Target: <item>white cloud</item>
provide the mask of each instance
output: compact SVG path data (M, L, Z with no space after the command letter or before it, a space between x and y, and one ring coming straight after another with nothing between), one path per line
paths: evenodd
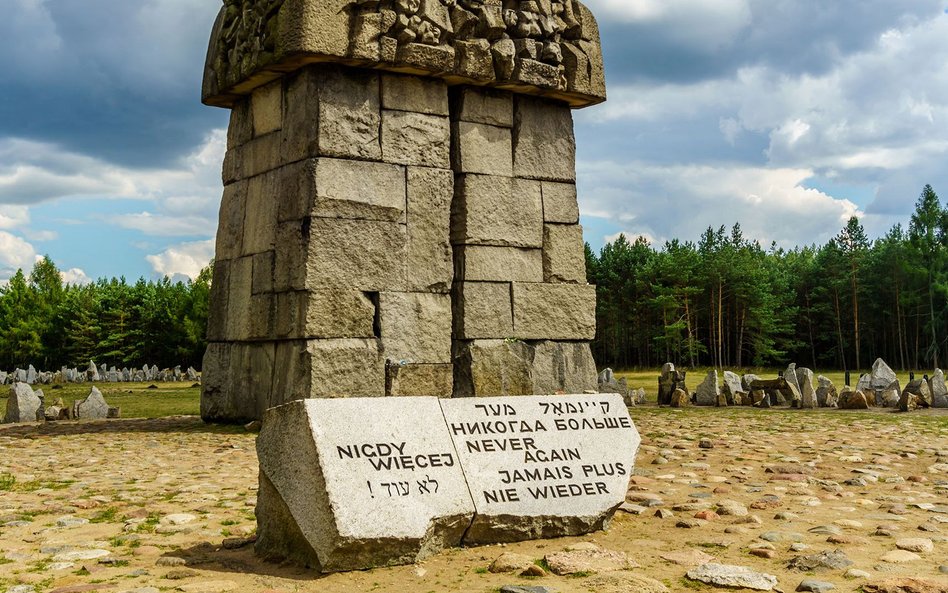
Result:
M9 230L18 228L28 224L30 220L30 216L28 207L19 205L0 204L0 229L5 229Z
M80 285L92 283L92 279L80 268L72 268L67 270L63 270L59 273L64 283L75 285Z
M37 254L32 245L20 237L4 231L0 231L0 282L5 282L14 274L16 270L22 268L27 274L37 259Z
M838 199L803 185L813 172L805 169L687 165L658 165L645 162L628 163L598 162L580 164L580 204L583 214L617 221L630 239L639 236L655 239L671 238L696 239L707 226L730 226L739 221L746 237L760 241L766 247L773 241L784 247L823 242L834 236L850 217L859 214L859 208L851 201Z
M215 245L214 239L205 241L189 242L173 246L158 254L145 256L147 261L156 273L162 276L169 276L182 275L194 279L198 276L201 270L208 265L213 256Z

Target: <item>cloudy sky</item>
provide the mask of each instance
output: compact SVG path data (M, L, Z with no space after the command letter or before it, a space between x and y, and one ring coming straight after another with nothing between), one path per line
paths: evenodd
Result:
M596 248L622 231L659 242L675 237L694 239L705 227L741 223L747 236L786 247L828 240L856 213L874 237L906 219L926 182L948 198L948 0L587 0L601 21L610 101L576 113L581 205L587 240ZM227 112L199 104L200 82L208 34L220 3L214 0L0 0L0 55L7 56L0 77L0 280L48 253L71 282L104 276L194 275L213 255Z

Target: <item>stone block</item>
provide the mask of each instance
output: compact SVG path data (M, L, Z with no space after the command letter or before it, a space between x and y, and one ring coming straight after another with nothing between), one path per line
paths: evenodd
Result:
M542 246L542 200L539 183L528 180L514 179L506 177L468 174L458 177L458 186L452 212L452 241L456 244L475 244L534 248Z
M520 339L533 340L590 340L595 337L596 327L595 313L596 295L595 287L591 285L514 283L512 293L513 299L514 335Z
M275 251L271 250L266 252L253 255L252 282L252 294L256 295L267 293L272 293L274 289L274 267Z
M542 341L532 344L534 351L533 365L534 389L535 394L580 393L598 390L596 367L589 344L585 342L564 342Z
M243 224L244 235L242 245L242 255L252 255L273 250L276 239L277 209L281 197L278 193L279 185L280 170L278 169L249 179L245 205L245 218Z
M340 287L369 292L398 289L405 285L405 262L407 247L406 225L391 222L339 219L313 218L279 224L275 268L275 289L279 292L294 290L316 290L324 288Z
M247 179L278 168L283 164L282 145L282 136L278 134L268 134L255 138L242 146L229 151L225 157L224 169L225 177L225 184L242 179Z
M442 168L450 168L450 151L451 143L449 118L405 111L383 110L382 115L382 160L391 163Z
M225 334L227 339L240 341L250 338L250 326L251 304L253 273L253 257L243 257L231 261L229 272L229 286L227 303L226 324Z
M451 359L451 335L452 319L451 298L448 294L393 292L380 292L379 297L379 327L386 360L413 363L449 363Z
M533 387L532 364L533 350L531 346L524 342L513 340L499 340L488 340L456 341L454 345L455 383L455 397L481 397L533 395Z
M3 423L15 423L43 421L45 417L44 402L27 383L19 382L10 386Z
M291 163L279 169L278 174L276 191L277 205L277 222L279 223L303 219L313 215L316 201L316 185L317 165L322 159L308 158L300 161Z
M255 549L263 557L287 559L323 572L364 569L417 562L446 547L459 545L474 513L471 498L436 398L349 399L300 401L266 411L257 441L257 451L260 462L260 487L257 498L258 531ZM392 437L393 422L401 426L396 439Z
M585 263L585 253L582 226L576 225L545 224L544 229L543 261L544 281L554 283L572 283L583 284L587 283Z
M253 138L253 121L250 100L249 98L245 98L236 102L232 108L230 116L227 139L227 149L229 150L240 146L249 141Z
M477 511L464 539L466 545L471 545L579 535L604 528L625 499L641 439L620 396L616 394L515 397L486 400L472 399L449 399L440 402ZM485 438L491 434L500 434L501 438Z
M457 278L467 281L506 282L543 282L543 252L539 249L527 249L515 247L502 247L482 245L463 245L456 248Z
M453 390L453 364L391 364L386 367L386 397L429 396L444 398L452 397Z
M453 47L428 45L420 43L408 43L398 48L396 59L401 64L430 72L450 72L453 68L455 61L455 52Z
M513 172L513 165L511 147L511 130L507 128L469 122L459 121L452 124L453 144L452 154L453 168L456 173L473 173L491 175L511 176Z
M267 380L272 380L270 407L283 404L298 399L385 396L385 367L378 339L344 338L340 339L324 339L277 342L273 370L266 375Z
M275 337L283 339L345 338L376 338L374 327L376 312L376 305L370 295L357 291L340 288L281 293L276 295Z
M319 120L320 116L319 105L319 79L325 66L312 65L287 76L285 84L285 93L286 97L283 130L285 162L290 163L319 155Z
M542 198L543 202L544 221L548 223L575 224L579 223L579 213L576 184L570 183L562 183L543 181L541 185Z
M257 419L264 408L258 410L258 398L261 392L250 390L257 377L251 375L251 349L261 349L258 345L232 343L210 342L203 358L202 376L201 417L206 422L246 422ZM268 376L272 369L257 368ZM269 397L269 384L263 393L263 397Z
M101 392L93 385L88 396L82 400L78 400L74 402L71 418L79 420L102 420L108 418L109 407Z
M283 87L281 79L256 89L251 93L251 107L253 123L254 135L259 136L280 130L283 125Z
M408 240L406 266L406 289L414 291L448 292L451 288L454 270L450 237L451 206L454 194L454 174L451 170L414 167L409 167L407 171L407 201L408 205L407 228Z
M557 181L575 181L575 142L571 112L569 107L563 103L523 96L518 96L515 100L515 113L513 131L513 144L514 174L519 177Z
M276 298L274 294L270 293L262 294L251 294L247 325L247 332L243 339L256 340L262 340L271 339L274 333L276 310L275 311Z
M510 283L474 282L457 282L454 296L454 337L458 339L504 339L514 335L513 326Z
M326 67L320 71L319 86L319 155L360 159L381 160L380 128L381 118L379 74L366 70Z
M452 118L461 121L485 124L509 128L513 126L513 96L510 92L466 86L452 88Z
M313 216L405 222L406 198L406 181L404 167L389 164L339 159L322 158L315 165L315 202L312 212Z
M381 102L383 109L406 111L432 115L449 116L448 92L447 85L441 80L411 76L406 76L390 74L383 74L381 80Z
M229 278L230 274L230 260L215 259L212 274L212 282L209 297L207 339L211 341L218 341L227 339L227 317L230 286Z
M243 251L244 224L248 183L247 181L239 181L226 185L224 189L219 214L219 223L216 238L215 259L230 259L240 256Z

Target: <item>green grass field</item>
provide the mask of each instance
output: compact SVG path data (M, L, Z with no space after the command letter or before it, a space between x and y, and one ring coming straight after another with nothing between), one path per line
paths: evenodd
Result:
M121 407L122 418L156 418L179 415L196 415L200 413L200 387L195 387L189 382L174 383L94 383L103 394L110 406ZM66 405L71 407L74 401L83 399L89 394L92 384L67 384L56 390L52 385L34 386L44 391L46 404L51 405L61 398ZM1 386L0 391L0 414L5 410L9 386ZM149 385L154 385L156 389L149 389Z

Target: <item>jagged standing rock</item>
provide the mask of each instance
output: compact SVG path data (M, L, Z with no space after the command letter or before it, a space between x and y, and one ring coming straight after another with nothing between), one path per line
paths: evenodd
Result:
M7 402L4 423L15 423L43 421L45 417L43 398L38 394L25 382L17 382L11 386Z

